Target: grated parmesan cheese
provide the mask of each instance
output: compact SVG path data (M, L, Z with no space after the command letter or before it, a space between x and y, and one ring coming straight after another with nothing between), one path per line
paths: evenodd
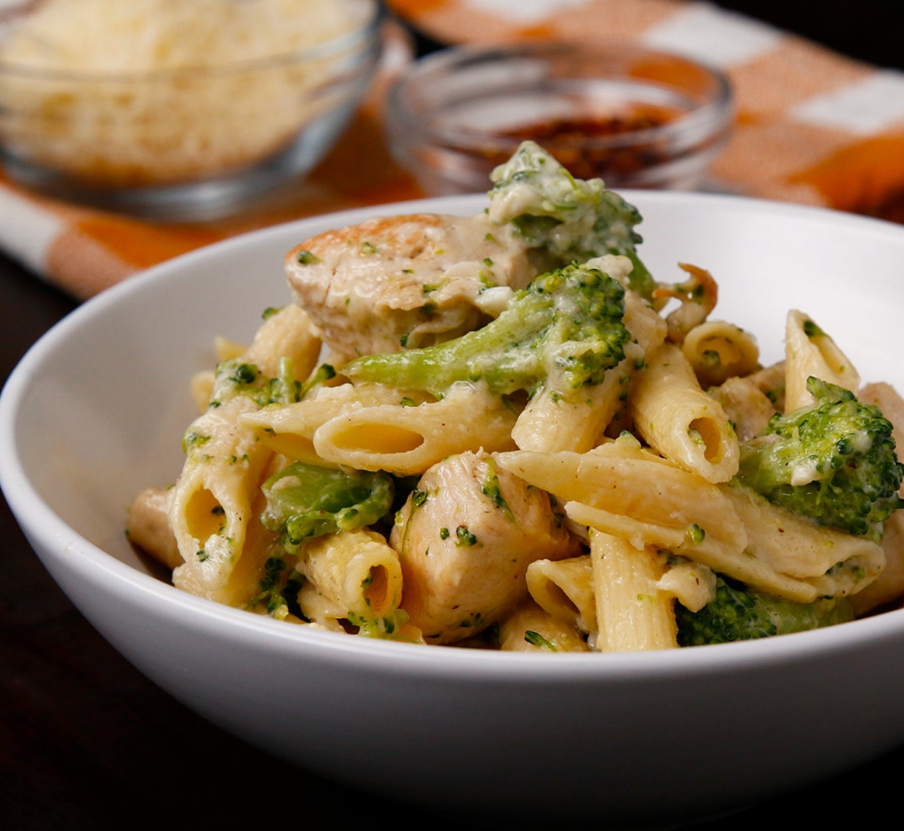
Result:
M297 51L330 41L362 25L367 6L353 0L47 0L0 36L0 137L9 152L36 164L55 169L95 185L113 186L169 183L211 177L268 158L292 141L305 123L329 107L331 96L314 95L349 55L332 53L303 61L293 58Z

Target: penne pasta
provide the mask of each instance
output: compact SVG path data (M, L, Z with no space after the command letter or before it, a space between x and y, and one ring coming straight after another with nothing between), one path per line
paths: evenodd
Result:
M640 651L741 639L833 624L901 602L904 591L904 473L892 436L904 441L904 400L887 383L866 384L834 341L800 310L787 313L784 360L761 368L755 337L730 321L710 319L720 292L714 275L684 263L682 283L660 282L637 257L631 205L622 212L617 195L573 178L539 147L527 142L493 181L492 208L471 219L433 214L376 220L319 235L291 251L285 263L297 302L267 313L249 345L217 337L215 369L196 373L190 387L199 412L184 435L185 462L173 488L138 493L126 523L131 540L171 570L174 586L212 600L320 629L429 644L539 652Z
M238 425L238 416L256 407L252 400L243 396L236 396L219 407L210 409L193 422L186 435L187 458L182 472L174 488L170 512L170 523L184 562L174 571L173 580L176 585L214 600L224 590L234 567L241 555L248 527L252 520L252 504L257 494L273 452L256 440L254 433Z
M723 321L712 321L708 320L688 331L681 345L681 350L703 388L723 383L730 378L748 375L758 369L759 351L755 338L748 332L733 324Z
M586 451L595 446L606 427L621 406L630 384L634 365L643 354L638 350L633 350L636 356L627 358L609 372L602 383L588 389L581 389L570 395L542 389L531 398L511 429L511 437L517 448L542 452L556 452L560 450Z
M398 475L419 474L448 455L484 447L489 450L512 449L511 431L517 416L508 404L469 384L456 385L449 395L438 401L424 394L412 393L372 384L343 386L321 389L316 396L287 406L266 408L241 418L244 426L262 431L262 441L292 458L314 464L345 465L364 470L385 470ZM480 430L476 428L475 416L479 420Z
M245 413L240 418L241 425L256 431L261 441L273 449L293 459L312 464L335 465L319 455L314 445L314 435L318 429L332 419L357 410L388 405L399 408L433 399L428 396L413 396L388 387L372 384L355 385L345 383L334 387L319 387L309 396L298 402L280 406L272 406Z
M213 340L218 363L243 357L248 351L247 345L222 336L218 336Z
M904 590L904 513L899 511L891 516L884 524L881 544L885 555L886 565L879 577L851 598L856 614L862 615L893 605L900 605ZM893 424L893 435L898 447L904 446L904 400L891 385L881 382L867 384L860 391L860 400L879 407L883 413Z
M714 571L701 563L690 561L681 561L673 563L669 563L669 567L657 583L658 587L672 596L690 611L697 612L715 599L717 586L717 577Z
M321 350L321 341L306 313L295 304L289 304L267 316L256 333L250 346L243 357L247 362L255 364L266 377L274 377L279 374L281 361L287 360L291 362L294 377L300 381L308 377L317 365Z
M589 453L536 454L520 451L498 454L499 464L534 485L548 491L564 502L565 513L575 522L624 539L638 549L659 548L678 554L767 592L798 602L809 602L817 596L815 587L805 580L784 574L748 551L748 534L726 490L645 450L627 439L602 445Z
M590 553L598 630L594 646L599 652L633 652L677 648L677 627L674 615L672 595L660 588L659 583L666 570L665 558L653 549L637 549L623 538L594 530L590 536Z
M575 627L581 632L590 633L597 629L595 601L593 596L592 565L587 554L576 557L558 560L540 559L529 564L526 573L528 591L536 604L550 615Z
M785 575L777 571L768 564L758 559L748 549L721 544L705 544L679 545L680 554L706 566L714 571L744 583L774 596L800 603L812 602L819 594L815 586L810 582ZM649 547L674 552L667 544L670 539L678 542L676 533L667 533L660 536L661 527L650 525L639 527L633 520L576 502L569 502L564 507L570 519L583 524L592 529L625 539L636 548L639 541L648 538L651 542ZM730 523L740 534L744 530L735 517L728 517ZM662 545L656 540L663 540Z
M726 482L737 473L739 456L738 440L733 427L721 405L701 389L692 368L678 346L665 344L648 356L644 369L637 373L629 400L628 410L638 435L665 457L711 482Z
M299 593L299 602L306 616L313 622L338 631L344 631L344 621L368 634L387 636L397 635L406 620L397 613L402 594L402 573L398 554L380 534L367 529L358 529L319 537L304 544L299 553L299 560L296 569L306 578ZM409 635L413 632L407 627Z
M169 514L172 496L172 489L148 488L138 494L129 509L126 527L128 537L132 543L166 567L172 570L184 562L169 522Z
M886 607L900 606L904 595L904 514L898 512L884 523L884 531L881 544L885 559L885 567L876 579L851 596L851 601L856 614L862 616Z
M581 632L572 624L547 612L531 600L527 599L499 623L499 648L504 651L541 652L587 652L590 648Z
M414 406L387 404L350 410L332 418L317 428L312 437L313 446L317 456L331 463L372 471L383 470L402 476L418 474L450 455L482 449L492 451L514 448L512 431L517 415L506 402L485 392L482 388L457 383L443 399Z
M777 411L775 403L748 377L733 377L716 387L712 387L707 391L722 407L733 426L739 442L747 441L765 429L770 419Z
M744 487L726 487L724 491L745 528L748 538L748 552L780 573L813 583L822 595L837 596L851 594L868 586L882 570L885 560L881 545L865 537L859 537L819 525L770 502Z
M215 385L216 377L216 373L211 370L205 370L194 375L191 381L191 394L194 401L198 414L203 413L207 408L212 397Z
M860 375L850 360L837 345L809 316L798 310L791 310L786 317L785 348L785 394L784 411L788 412L813 403L813 397L806 388L808 378L812 376L844 388L856 393L860 386Z
M584 452L597 444L607 426L626 401L636 369L649 351L658 347L665 339L667 328L665 321L634 293L629 290L625 296L625 324L635 341L625 346L626 357L619 365L608 372L602 384L578 390L571 394L544 389L534 395L518 418L512 432L512 438L519 449L546 452L565 450Z

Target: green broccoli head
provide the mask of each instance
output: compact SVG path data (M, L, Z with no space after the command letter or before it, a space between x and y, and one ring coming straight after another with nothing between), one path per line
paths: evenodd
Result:
M806 385L816 403L787 414L773 416L763 433L742 445L738 481L772 501L821 524L857 535L881 536L881 523L904 504L898 494L904 469L897 459L891 424L876 406L860 402L850 391L811 376Z
M267 504L261 515L261 522L269 530L279 535L280 542L289 553L294 553L300 544L311 538L372 525L382 518L392 507L394 492L394 481L388 473L327 469L297 461L266 480L262 487Z
M796 603L765 594L718 576L715 599L698 611L692 612L678 602L675 606L679 646L688 646L721 643L760 638L809 630L852 620L854 615L850 601L845 598L821 598L806 604Z
M525 141L508 161L494 170L490 177L494 185L490 193L489 219L498 224L512 224L531 247L546 252L552 268L610 253L626 255L635 263L630 278L632 288L647 299L656 285L637 255L636 249L642 238L633 228L643 220L639 211L616 193L606 189L601 179L577 180L549 153L532 141Z
M523 389L531 393L542 387L566 395L588 385L600 385L607 370L616 366L625 357L624 345L632 338L623 322L625 290L618 281L593 266L575 264L544 274L532 281L527 288L515 294L507 308L497 318L481 328L441 344L396 353L361 357L347 364L341 371L353 380L377 382L405 389L427 391L440 396L455 382L485 382L491 391L504 396Z

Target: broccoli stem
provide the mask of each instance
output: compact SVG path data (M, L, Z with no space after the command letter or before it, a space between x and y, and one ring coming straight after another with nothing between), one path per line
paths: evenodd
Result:
M371 525L383 517L391 508L394 495L394 485L392 477L388 473L351 470L337 470L296 462L266 480L262 487L267 503L261 517L262 524L280 536L280 540L287 552L294 553L305 540L324 535Z
M625 290L620 283L595 267L574 264L537 277L525 290L518 292L498 318L479 329L442 344L395 353L361 357L347 364L341 371L354 381L370 381L412 390L424 390L441 397L455 382L484 382L494 394L506 395L522 389L532 393L541 386L566 392L601 383L606 372L624 359L624 344L631 338L623 323Z

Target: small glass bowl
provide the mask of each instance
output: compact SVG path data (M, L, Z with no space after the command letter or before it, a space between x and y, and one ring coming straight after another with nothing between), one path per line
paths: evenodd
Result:
M310 35L305 46L287 51L282 37L279 51L267 52L243 31L207 33L220 54L229 39L228 63L192 51L189 64L171 60L165 68L141 71L60 66L52 50L41 54L41 29L29 29L43 5L32 0L15 0L0 12L0 160L8 177L41 193L68 200L157 219L202 220L226 216L300 177L322 158L341 133L370 83L382 50L379 31L380 6L377 0L332 0L331 15L341 9L345 17L332 19L324 41ZM189 46L178 41L179 26L155 48L160 53ZM225 12L234 15L259 4L221 0ZM312 26L308 20L277 20L274 25ZM211 12L218 0L205 0L204 7ZM280 14L280 7L269 2L269 14ZM127 34L138 39L147 34L139 30ZM189 3L176 13L192 14ZM204 28L199 16L186 19Z
M388 91L386 129L395 159L415 175L421 187L432 195L486 191L491 170L510 157L523 139L534 139L579 178L602 177L608 187L672 189L696 189L702 185L709 164L729 135L733 119L733 99L728 79L718 71L682 56L619 44L544 42L486 47L454 47L418 59Z

